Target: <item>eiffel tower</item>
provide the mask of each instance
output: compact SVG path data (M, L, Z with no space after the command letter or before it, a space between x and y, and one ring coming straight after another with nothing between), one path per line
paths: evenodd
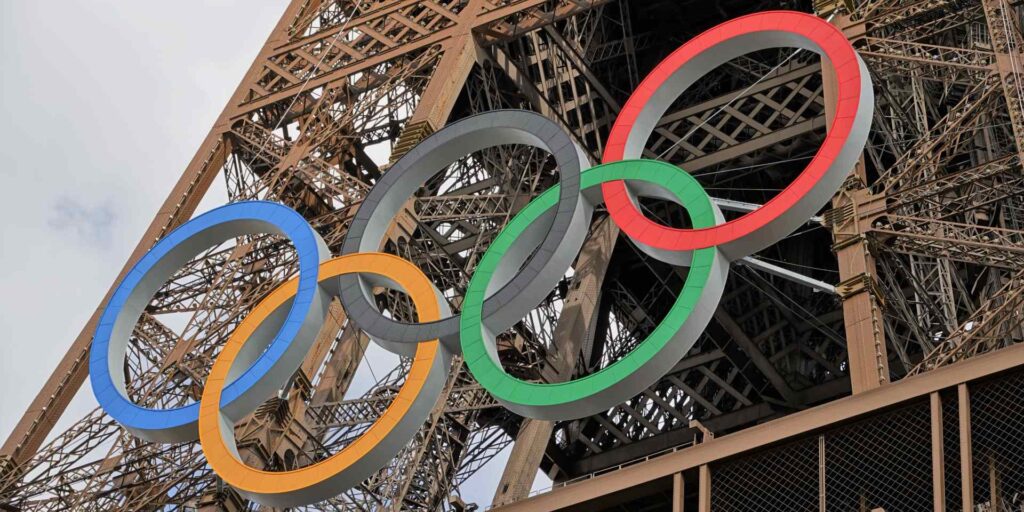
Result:
M867 149L830 207L791 236L735 266L713 321L689 354L647 391L597 416L558 422L524 419L499 406L457 360L431 418L393 461L351 491L303 510L474 510L491 504L467 501L465 491L484 471L499 471L491 502L501 510L933 510L1017 510L1024 498L1024 350L1024 116L1022 6L1009 0L729 0L292 0L122 270L122 274L164 235L192 217L213 182L224 182L230 202L265 198L301 212L336 254L360 200L391 163L452 120L500 108L531 109L559 123L598 162L611 125L629 94L661 58L705 29L744 14L771 9L810 11L840 27L868 65L876 90L877 110ZM209 470L197 443L158 445L137 440L97 408L58 433L53 428L86 378L91 337L108 294L0 449L0 510L258 510ZM795 177L826 135L837 88L829 68L810 52L759 51L726 63L691 88L660 121L644 155L678 165L697 177L710 193L742 210L762 204ZM505 370L523 378L555 383L593 373L625 354L655 328L682 285L676 269L645 256L599 211L572 272L531 314L498 339ZM184 266L153 298L134 329L126 363L128 392L139 404L169 408L196 401L214 359L230 332L268 292L297 272L288 242L267 235L211 248ZM503 224L555 180L549 154L507 144L468 155L422 188L393 222L384 249L416 263L457 306L479 259ZM239 451L248 465L276 472L308 465L338 450L364 431L388 405L404 378L407 361L378 373L366 393L349 392L370 344L335 299L316 343L289 386L236 426ZM382 293L377 299L399 318L414 318L404 296ZM656 201L643 206L666 223L681 222L680 209ZM552 480L553 487L531 497L538 470ZM181 328L171 328L170 314L189 318Z

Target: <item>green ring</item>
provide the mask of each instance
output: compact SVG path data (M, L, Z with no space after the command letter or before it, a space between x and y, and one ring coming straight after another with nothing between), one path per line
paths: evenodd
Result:
M522 381L505 373L497 358L493 339L489 344L493 350L489 350L485 341L481 319L482 304L491 276L510 247L529 225L557 203L559 188L555 186L547 190L528 204L498 235L483 256L471 279L462 304L460 335L464 359L477 381L497 399L521 414L530 408L578 405L628 377L661 353L673 336L683 325L701 297L719 249L713 247L694 251L691 265L684 287L667 315L651 334L622 359L593 374L568 382L545 384ZM713 205L710 198L699 183L682 169L667 163L650 160L626 160L599 165L581 173L581 192L609 181L620 180L643 181L658 185L672 193L686 209L694 228L712 227L716 224ZM584 408L594 409L594 403Z

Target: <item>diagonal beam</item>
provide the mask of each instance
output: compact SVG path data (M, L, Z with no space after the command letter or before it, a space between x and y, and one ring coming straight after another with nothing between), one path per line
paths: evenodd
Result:
M714 313L714 318L725 330L742 348L748 355L752 362L767 379L784 400L792 404L799 404L799 397L780 374L776 368L744 331L728 312L719 306Z

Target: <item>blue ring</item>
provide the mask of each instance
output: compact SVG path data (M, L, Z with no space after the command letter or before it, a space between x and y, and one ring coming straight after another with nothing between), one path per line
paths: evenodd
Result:
M149 409L133 403L115 386L109 369L111 344L113 329L129 298L143 279L178 245L225 223L241 223L246 233L255 232L247 221L255 221L256 226L271 225L289 238L298 254L299 267L298 290L286 318L266 350L240 375L222 390L222 403L225 407L249 390L276 364L294 340L317 295L319 263L330 255L320 237L299 213L283 205L264 201L246 201L222 206L201 215L178 227L161 240L142 258L137 262L120 283L105 308L95 332L91 348L89 372L93 392L101 407L118 422L141 437L156 441L173 442L198 438L198 402L172 409ZM168 436L167 431L175 429L179 431ZM212 241L217 244L231 237Z

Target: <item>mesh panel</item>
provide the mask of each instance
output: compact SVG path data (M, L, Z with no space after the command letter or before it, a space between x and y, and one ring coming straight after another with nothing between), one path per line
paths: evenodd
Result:
M943 447L944 455L944 468L946 497L945 502L947 511L953 511L962 509L961 486L960 453L959 410L957 393L955 389L942 394Z
M712 466L712 491L711 495L712 509L717 512L806 511L811 512L819 510L819 475L818 438L812 437L765 451L754 455L721 463Z
M1024 373L1020 373L972 386L970 390L974 491L975 503L987 511L1019 511L1024 509L1024 423Z
M826 510L840 512L872 510L878 508L888 511L921 511L933 509L930 408L926 399L824 433L825 486ZM1024 512L1024 371L970 386L971 426L975 509L970 512ZM712 465L711 510L727 512L817 511L819 506L819 437L812 436L791 443ZM942 392L942 412L946 506L949 511L961 511L961 488L959 414L957 395L954 388Z
M916 511L931 510L932 504L930 426L930 406L925 401L852 424L826 434L826 510L843 512L881 508L887 511Z

